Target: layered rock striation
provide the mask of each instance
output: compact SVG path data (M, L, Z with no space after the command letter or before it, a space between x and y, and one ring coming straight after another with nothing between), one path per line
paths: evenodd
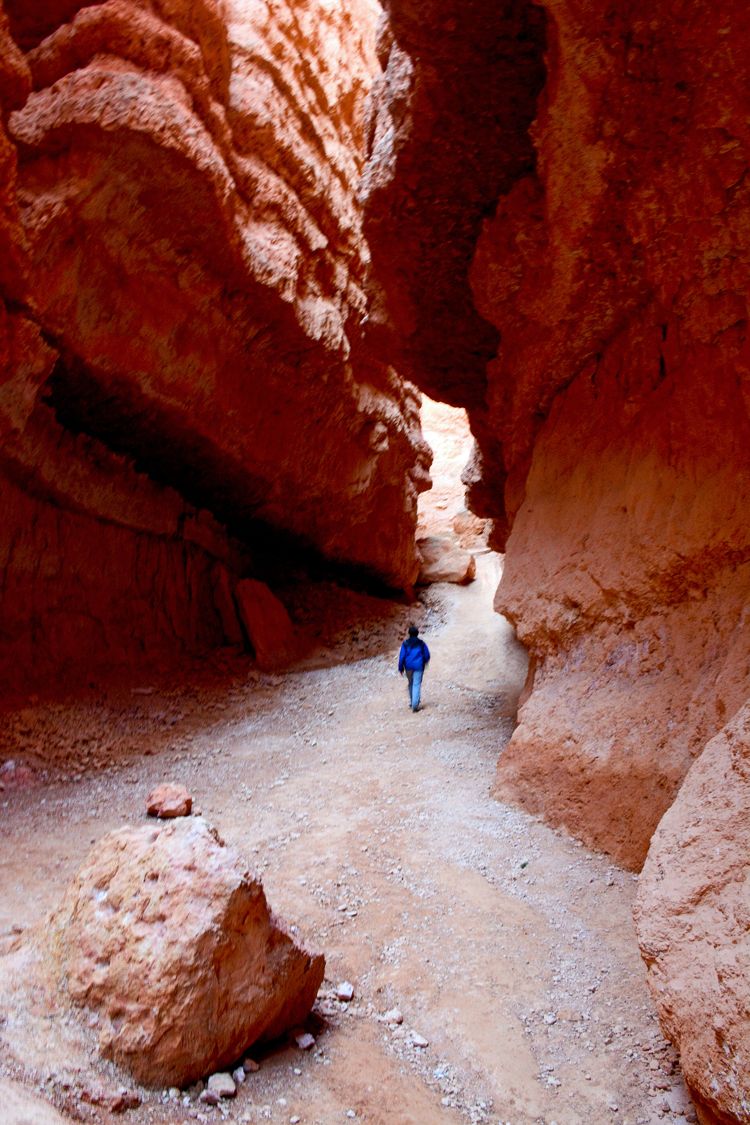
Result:
M356 192L364 145L363 99L374 69L374 5L244 4L230 0L80 3L7 1L0 89L6 124L3 140L2 293L8 309L3 340L3 473L5 582L0 609L7 668L19 681L77 659L130 658L142 650L203 647L235 638L237 624L226 620L225 591L240 574L272 572L279 556L310 554L362 569L392 586L410 585L417 573L414 535L417 491L425 485L428 453L419 436L417 395L391 368L362 347L367 259Z

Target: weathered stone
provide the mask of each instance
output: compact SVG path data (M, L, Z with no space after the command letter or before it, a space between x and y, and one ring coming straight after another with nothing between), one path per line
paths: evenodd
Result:
M230 1073L220 1072L211 1075L208 1080L207 1088L208 1092L215 1094L220 1098L232 1098L236 1096L237 1091L235 1081Z
M473 555L459 547L453 538L433 536L419 539L417 545L421 559L418 581L421 585L439 582L447 582L459 584L467 584L474 580L476 572L476 563Z
M341 981L336 988L336 996L339 1001L345 1002L349 1002L353 999L354 993L354 988L350 981Z
M710 742L689 773L676 800L655 833L639 883L636 923L642 955L648 969L648 981L664 1033L679 1050L681 1067L702 1121L708 1125L747 1122L750 1103L750 914L750 704L746 707Z
M188 818L157 825L121 829L100 840L69 889L51 925L65 989L73 1002L98 1014L100 1049L146 1084L185 1086L202 1075L234 1060L254 1041L275 1038L304 1018L313 1003L323 975L324 959L297 947L270 913L261 884L250 876L239 859L203 821Z
M452 528L461 546L466 549L478 545L484 545L484 541L488 528L487 521L475 515L464 508L452 519Z
M149 795L146 802L147 812L149 816L165 819L188 816L192 808L192 797L185 787L169 783L161 783Z
M250 7L237 0L151 6L132 0L58 5L6 0L0 19L0 500L3 509L0 678L19 687L148 659L161 662L241 640L230 588L257 556L266 572L303 554L357 567L396 587L413 584L417 570L414 537L417 492L427 484L428 453L420 438L415 390L364 347L368 259L356 191L364 150L364 99L377 66L373 50L376 5L369 0L334 6L278 0Z
M293 625L284 605L264 583L251 579L245 579L236 584L235 595L241 620L251 647L260 667L269 669L283 666L293 658L296 647Z
M750 585L750 423L748 416L747 300L750 260L744 173L748 160L743 96L750 76L750 34L743 0L685 6L639 1L616 10L606 0L544 0L539 5L466 3L448 36L438 31L456 10L449 0L431 1L389 0L387 70L375 89L366 217L384 339L415 382L434 396L467 408L478 447L466 477L469 508L495 521L490 542L507 553L496 607L513 621L537 672L511 742L499 759L496 791L638 869L651 836L698 753L750 694L743 625ZM482 113L485 97L504 110Z

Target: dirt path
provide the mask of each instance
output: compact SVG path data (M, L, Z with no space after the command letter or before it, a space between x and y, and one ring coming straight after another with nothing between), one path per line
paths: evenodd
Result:
M508 625L490 611L499 563L485 554L473 587L441 587L425 634L435 654L425 682L424 711L412 715L394 663L402 620L389 621L381 655L292 672L282 677L246 676L209 689L147 689L128 740L127 716L121 720L123 742L147 755L119 762L99 773L4 794L0 804L0 933L12 945L12 927L39 923L94 840L112 828L140 819L149 785L165 778L187 783L204 815L259 868L271 905L328 957L327 981L353 981L356 997L350 1005L322 1002L317 1047L309 1054L285 1047L270 1053L233 1102L215 1110L152 1092L127 1118L131 1125L221 1119L331 1125L351 1119L386 1125L426 1125L433 1122L647 1123L692 1120L671 1052L663 1043L647 996L630 917L635 880L564 836L487 796L498 752L509 736L524 663ZM9 1019L0 1056L0 1071L43 1091L69 1113L76 1107L60 1091L69 1067L63 1047ZM378 1018L395 1006L405 1020L395 1031ZM83 1120L109 1121L104 1110L79 1107ZM97 735L94 726L78 740L84 748ZM429 1041L427 1048L413 1045L412 1030Z

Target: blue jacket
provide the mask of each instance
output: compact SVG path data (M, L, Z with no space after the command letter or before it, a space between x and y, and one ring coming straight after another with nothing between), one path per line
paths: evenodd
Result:
M418 638L408 637L401 645L398 668L400 673L405 670L412 671L424 669L430 658L429 650L425 642Z

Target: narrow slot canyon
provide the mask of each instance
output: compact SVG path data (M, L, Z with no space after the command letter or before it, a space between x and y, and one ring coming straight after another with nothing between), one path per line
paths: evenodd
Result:
M0 1121L9 1125L179 1125L227 1122L520 1125L750 1125L750 648L750 380L747 335L750 18L743 4L463 0L0 0L0 855Z

